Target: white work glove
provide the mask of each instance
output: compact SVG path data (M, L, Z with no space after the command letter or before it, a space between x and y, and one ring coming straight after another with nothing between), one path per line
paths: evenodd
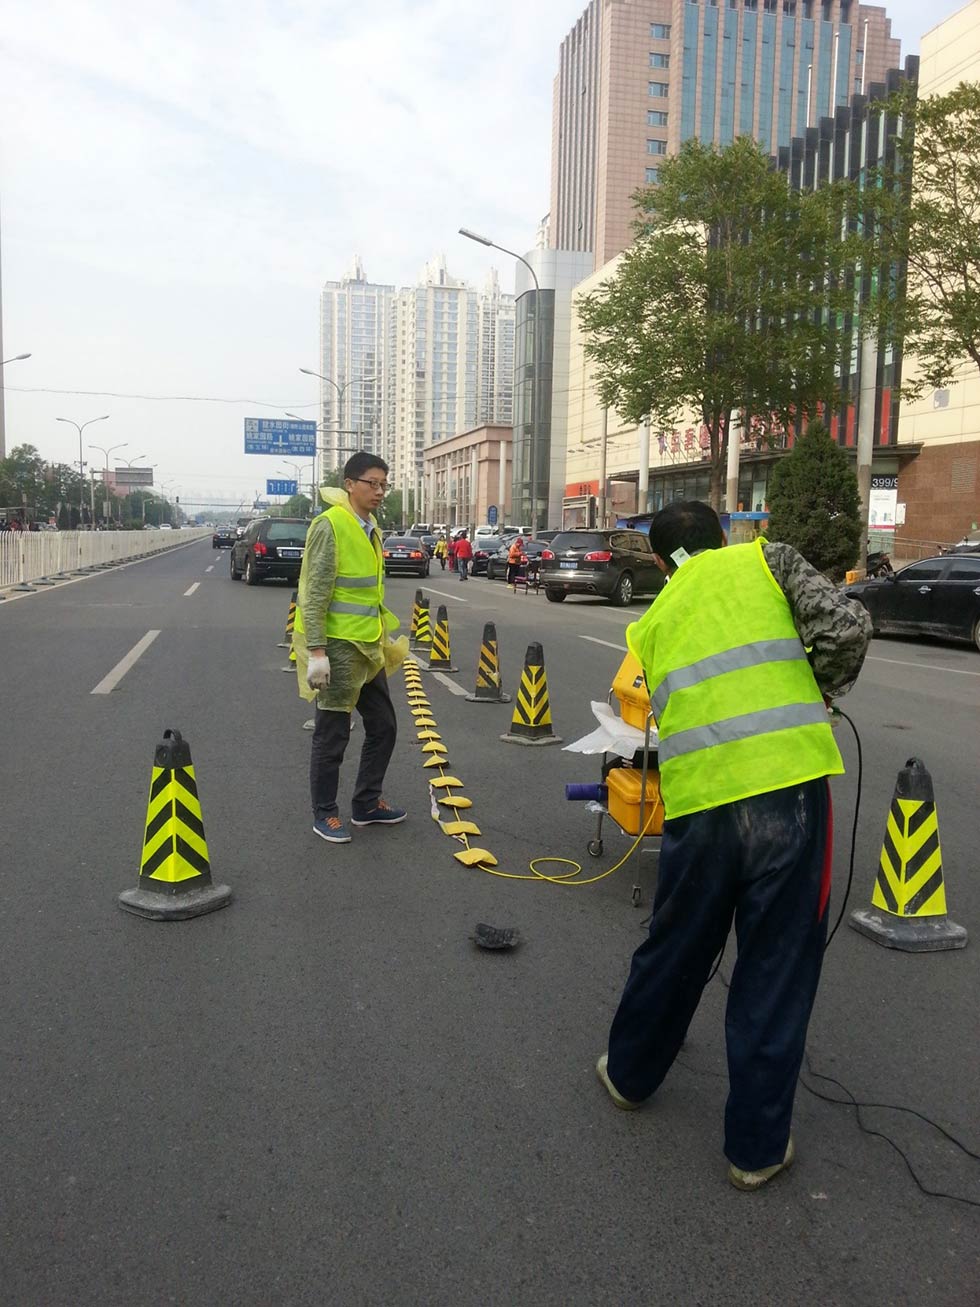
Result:
M323 690L330 684L330 662L326 653L316 654L311 653L308 659L307 674L306 678L309 688L313 690Z

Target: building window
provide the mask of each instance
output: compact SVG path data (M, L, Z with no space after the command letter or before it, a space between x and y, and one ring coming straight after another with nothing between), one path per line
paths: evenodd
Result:
M647 126L668 126L668 113L665 111L647 111Z
M671 29L670 24L658 23L652 23L650 29L650 37L654 40L669 40Z
M670 54L662 53L650 53L649 58L649 67L659 69L667 69L669 65Z
M645 180L646 184L656 184L659 180L659 169L654 167L650 167L645 169Z
M667 150L667 145L666 141L658 139L647 139L646 145L648 154L655 155L665 155Z
M669 89L669 84L661 82L648 82L648 95L655 98L667 98Z

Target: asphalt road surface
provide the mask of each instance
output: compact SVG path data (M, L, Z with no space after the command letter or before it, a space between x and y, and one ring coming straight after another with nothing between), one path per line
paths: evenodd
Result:
M593 1073L648 908L657 859L647 851L589 888L507 880L463 868L433 820L401 675L392 680L401 731L386 795L411 811L404 826L358 830L350 846L327 846L312 834L308 800L309 710L280 668L289 586L232 584L227 557L202 544L0 604L3 1050L0 1299L5 1304L900 1304L976 1304L980 1299L980 1210L921 1194L894 1148L857 1127L853 1110L798 1093L796 1166L757 1196L731 1190L721 1149L725 1078L722 978L710 983L678 1064L645 1111L617 1113ZM935 779L950 915L973 934L965 951L913 956L883 949L843 927L829 951L808 1045L814 1071L838 1078L859 1099L915 1107L978 1151L980 939L977 754L980 657L967 646L877 640L847 708L861 731L865 765L852 906L868 906L896 772L913 753L925 759ZM620 660L629 613L586 598L555 605L490 582L434 572L424 588L448 609L456 676L427 681L436 719L483 836L504 870L524 874L531 856L575 857L590 876L618 862L632 842L610 829L601 859L585 853L595 818L563 798L565 781L598 779L597 759L501 743L513 708L469 704L445 683L472 690L483 622L496 621L505 686L513 692L528 641L543 643L556 731L568 742L587 734ZM165 728L177 726L191 743L215 879L232 885L231 907L186 923L150 923L120 912L115 896L136 884L153 752ZM924 1185L980 1200L980 1169L918 1117L874 1107L862 1119L904 1149ZM846 872L857 777L835 781L837 912ZM479 953L467 937L477 921L520 927L525 943L515 953ZM391 580L389 603L407 619L417 581ZM143 651L105 694L94 691L140 642ZM856 754L844 724L840 744L850 767ZM340 794L349 803L353 755Z

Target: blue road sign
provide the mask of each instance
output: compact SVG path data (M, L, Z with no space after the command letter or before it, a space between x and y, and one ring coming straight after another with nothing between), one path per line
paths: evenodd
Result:
M496 526L498 521L498 509L496 505L489 505L487 511L487 523L492 526Z
M312 421L301 421L270 419L244 418L244 453L249 454L293 455L300 457L316 457L316 423Z
M296 480L280 479L267 479L267 485L266 494L272 496L285 496L290 497L297 494L298 484Z

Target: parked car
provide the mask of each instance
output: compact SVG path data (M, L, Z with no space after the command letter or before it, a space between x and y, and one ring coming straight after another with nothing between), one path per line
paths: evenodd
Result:
M974 531L966 535L956 544L950 547L946 552L950 554L980 554L980 531Z
M254 585L268 576L297 581L300 572L309 522L305 519L277 517L256 519L246 527L242 536L233 543L230 558L230 576L235 581L243 576L247 585Z
M501 579L506 578L507 572L509 551L515 537L513 537L497 549L487 563L487 576L489 580ZM531 560L539 561L543 557L544 551L550 547L547 542L536 540L525 540L522 547L524 556Z
M860 601L870 614L875 634L884 633L930 636L971 641L980 651L980 555L959 554L918 561L884 578L859 581L845 588L846 594Z
M427 551L430 560L434 555L435 547L438 537L434 534L426 534L420 538Z
M233 547L236 539L236 531L234 527L230 526L221 526L214 529L212 537L212 548L217 549L227 547Z
M500 536L483 536L477 537L473 544L473 558L470 571L474 575L478 575L488 573L489 560L494 556L501 544Z
M396 574L412 574L422 577L428 576L430 565L429 555L421 538L409 536L393 536L383 543L384 568L386 576Z
M635 595L658 593L666 580L656 565L648 537L639 532L625 529L599 530L576 529L559 532L541 554L540 576L548 601L561 603L570 593L595 594L607 598L617 606L628 606Z

